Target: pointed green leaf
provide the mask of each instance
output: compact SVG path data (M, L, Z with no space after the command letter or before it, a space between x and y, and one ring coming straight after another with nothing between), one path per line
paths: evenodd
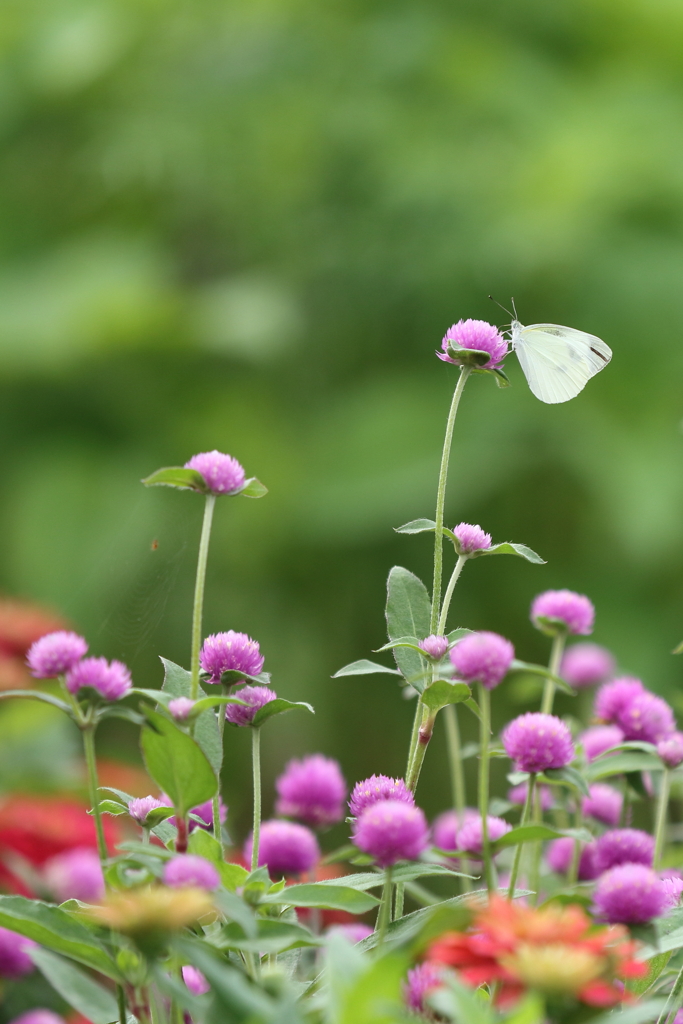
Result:
M479 706L473 697L471 697L463 701L465 707L467 707L481 722L482 718L481 713Z
M296 924L273 919L258 919L258 935L252 938L245 935L243 929L236 923L230 923L223 928L220 935L220 943L227 948L250 952L274 954L283 952L288 949L321 945L324 940L313 935L308 929Z
M218 789L217 777L205 754L195 740L164 715L145 707L148 723L141 731L141 747L147 771L162 791L168 794L179 814L183 817L193 808L212 798Z
M584 842L590 842L593 837L587 829L558 829L548 825L531 823L516 827L496 841L490 844L492 851L496 852L507 847L523 844L529 842L549 840L559 838L572 838Z
M380 900L366 893L342 884L326 885L312 883L287 886L281 893L269 894L263 897L262 904L274 904L340 910L355 914L364 914L379 904Z
M202 474L195 470L182 467L168 467L160 469L141 481L146 486L167 486L182 489L188 489L205 494L209 494L209 489Z
M250 498L260 498L264 496L268 493L268 488L256 478L253 477L246 480L244 485L240 490L234 493Z
M471 691L468 685L461 682L451 683L444 680L436 680L423 691L420 700L428 707L432 713L436 713L445 706L466 701L471 698Z
M421 639L429 635L431 610L430 598L425 585L412 573L403 567L397 566L390 571L387 583L387 594L386 617L389 640L394 640L408 636ZM393 653L398 667L405 678L420 692L424 689L424 681L419 678L424 670L424 662L422 656L415 651L403 648L396 648Z
M55 991L75 1010L94 1024L110 1024L119 1020L117 1003L113 994L99 984L68 960L57 954L39 946L28 950L30 957Z
M215 773L219 775L222 766L223 750L217 718L213 710L207 710L198 716L195 723L194 737L208 759ZM191 697L191 673L171 661L161 658L165 673L163 688L164 694L169 694L173 697L184 696ZM207 695L200 685L198 692L201 697Z
M565 783L576 789L586 796L590 795L588 784L583 774L570 765L565 767L556 769L547 769L543 774L545 779L551 782L556 782Z
M305 702L292 702L282 698L277 698L264 705L258 710L251 723L252 727L259 727L271 717L299 708L304 709L315 715L314 708L309 704Z
M52 705L67 714L73 719L74 715L72 708L66 703L58 698L42 691L26 689L27 690L6 690L0 692L0 699L15 698L20 698L36 700Z
M98 806L101 813L104 813L117 816L127 813L127 808L119 803L114 801L105 799L100 801Z
M475 557L504 554L515 555L535 564L548 564L541 557L526 545L508 542L504 542L494 545L490 548L473 552L470 557Z
M193 718L207 710L221 705L234 704L242 706L249 706L246 701L240 700L238 696L215 696L217 697L208 696L197 700L188 717Z
M248 681L258 685L270 686L271 682L271 674L266 671L254 676L238 670L227 670L221 674L221 683L228 686ZM208 684L211 686L215 684Z
M384 674L401 675L400 671L371 661L366 659L361 659L351 663L334 673L330 678L340 678L345 676L375 674Z
M585 770L586 778L591 782L614 775L646 771L663 771L663 764L660 759L644 752L634 751L614 755L610 754L602 755L587 766Z
M415 534L425 532L434 532L436 528L436 523L428 519L416 519L397 528L394 528L395 532L403 534Z
M422 653L419 647L418 639L415 637L402 637L395 640L391 640L387 643L375 651L374 653L381 653L387 650L393 649L397 647L406 647L415 650L419 653Z

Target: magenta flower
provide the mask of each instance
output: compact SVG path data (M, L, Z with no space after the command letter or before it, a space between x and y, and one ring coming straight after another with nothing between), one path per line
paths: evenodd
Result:
M195 702L189 698L181 696L170 701L168 707L170 713L176 721L185 721L189 716L194 706Z
M353 833L353 842L364 852L370 855L380 867L388 867L400 860L416 860L427 847L429 832L426 819L421 809L402 800L392 799L377 802L368 807L355 822Z
M59 903L73 898L88 903L99 901L104 896L104 882L99 858L95 851L89 848L75 848L50 858L44 866L44 874L47 885Z
M232 704L226 705L226 720L235 726L249 726L259 709L277 698L275 691L265 686L244 686L237 694L240 700L245 702L247 706Z
M217 495L232 494L243 488L246 476L243 468L237 460L230 456L215 450L195 455L185 464L184 468L195 470L201 474L207 486L212 493Z
M210 991L210 986L204 975L196 968L190 965L182 966L182 976L185 984L189 991L196 995L201 995Z
M192 831L196 828L200 828L210 830L213 826L213 803L211 798L202 804L192 808L191 813L202 820L204 824L190 820L189 825L189 830ZM219 818L221 823L224 823L227 817L228 807L219 796Z
M656 744L670 736L675 730L675 720L672 709L663 699L649 692L643 692L632 700L621 712L618 717L617 723L623 731L626 740L640 740Z
M426 961L407 971L407 979L403 989L405 1003L412 1010L419 1014L430 1014L430 1010L426 1002L428 996L443 984L444 968L439 965Z
M421 650L431 658L438 661L444 656L448 649L449 644L448 637L436 635L431 635L420 641L419 646Z
M522 783L509 790L507 796L509 801L515 804L523 806L526 802L528 787L528 783ZM540 806L543 811L548 810L553 806L554 798L551 787L547 786L536 786L535 790L535 794L540 796Z
M507 673L514 659L514 647L508 640L493 632L482 631L468 635L458 642L449 652L449 657L458 677L467 683L480 682L486 689L493 689L499 684Z
M574 758L574 747L569 729L558 717L547 714L530 712L517 717L503 731L502 740L506 753L516 764L519 770L531 773L538 773L549 769L566 767Z
M595 612L593 604L586 596L564 589L556 591L550 590L537 596L531 604L531 619L536 628L550 635L554 635L560 631L575 635L587 635L592 632Z
M277 778L275 785L279 798L276 804L276 813L281 816L297 818L312 826L328 825L342 820L344 813L344 802L347 792L347 786L340 769L339 763L320 754L315 754L299 760L293 760L288 763L283 774Z
M115 660L108 662L104 657L91 657L78 662L66 673L65 682L70 693L75 694L85 688L91 688L97 691L105 700L110 701L118 700L126 696L133 686L129 669L122 662Z
M669 872L660 872L660 877L667 899L667 908L671 909L678 906L683 890L683 879L680 874L669 869Z
M616 866L628 863L644 865L648 867L652 866L655 844L654 837L639 829L625 828L610 830L602 835L596 842L596 865L600 872L604 872Z
M608 679L612 677L616 668L616 663L611 653L605 648L591 642L580 642L569 647L562 660L560 668L560 674L575 690L603 683Z
M346 937L348 941L355 944L363 940L373 933L373 928L366 924L361 922L357 923L337 924L327 929L327 934L340 934Z
M446 851L454 851L458 849L457 838L460 828L472 821L479 819L479 812L472 808L465 808L461 827L457 813L453 810L448 810L439 815L432 824L432 841L435 846Z
M227 671L241 672L249 676L258 676L263 667L264 659L260 652L259 643L250 638L247 634L230 630L226 632L211 635L205 639L200 655L200 663L203 671L209 673L210 678L206 682L213 684L220 683L221 675Z
M42 1008L35 1008L24 1013L10 1021L9 1024L66 1024L65 1019L56 1013L48 1009Z
M172 888L196 887L211 890L218 888L220 884L220 877L214 865L204 857L191 854L180 854L165 863L162 878L164 883Z
M591 762L611 748L616 746L622 742L624 738L623 731L616 725L600 725L588 729L579 736L579 741L583 746L587 760Z
M461 828L457 835L458 849L473 854L481 854L483 850L483 830L481 817L477 816L477 818L470 821ZM487 821L488 838L490 842L494 842L511 830L512 826L502 818L489 815Z
M266 865L271 876L296 875L311 871L319 859L320 851L314 832L302 825L287 821L271 820L262 823L260 835L258 866ZM243 853L245 862L251 864L252 837L250 836L245 845Z
M414 795L407 788L403 779L396 779L381 775L374 775L356 784L352 792L349 802L350 814L357 818L370 806L378 801L389 800L398 800L414 806Z
M166 804L161 800L151 795L141 798L135 798L131 799L128 805L128 814L140 825L145 827L147 817L151 810L161 807L171 806L171 804Z
M470 319L463 321L462 319L448 329L442 341L442 352L436 353L440 360L461 366L462 361L456 357L451 357L448 353L449 345L458 348L487 352L491 358L482 366L487 369L499 369L508 352L508 344L496 327L484 321Z
M85 639L74 632L64 631L57 631L46 635L35 641L29 649L26 660L32 675L37 678L52 678L62 674L73 668L88 650L88 645Z
M602 686L598 691L595 698L594 711L595 717L603 722L616 723L621 715L635 698L646 692L640 679L625 676L616 679Z
M594 892L594 912L599 919L611 924L640 924L645 923L663 914L668 906L669 895L665 886L654 871L641 863L623 863L609 870L599 879Z
M609 826L616 827L620 819L623 803L623 795L611 786L601 783L596 783L590 786L590 795L583 798L582 805L584 815L589 816Z
M670 768L674 768L683 762L683 733L677 731L672 733L657 744L657 752L666 765Z
M0 978L15 979L32 972L35 966L29 954L29 950L38 946L36 942L0 926Z
M480 526L465 523L461 523L452 530L457 540L456 548L459 555L466 554L471 554L477 551L490 549L491 545L491 535L484 532Z
M568 837L563 837L552 841L548 846L546 857L549 867L558 874L567 874L572 864L574 852L574 840ZM595 843L590 843L582 846L580 854L578 876L579 881L591 881L598 877L599 871L595 862Z

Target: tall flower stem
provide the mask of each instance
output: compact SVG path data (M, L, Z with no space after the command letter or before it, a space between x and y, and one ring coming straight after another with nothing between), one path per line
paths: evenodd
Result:
M683 999L683 966L677 976L666 1003L658 1019L657 1024L673 1024L674 1019Z
M99 858L104 872L105 864L109 856L105 838L99 802L99 785L96 761L95 746L95 726L92 722L82 727L83 742L86 765L89 797L92 805L95 824Z
M479 684L480 730L480 759L479 768L478 799L482 825L482 851L484 866L484 877L489 894L493 888L493 877L488 829L489 784L489 750L490 728L490 693L483 685Z
M553 637L551 652L548 668L553 675L558 675L566 641L566 633L563 632ZM541 712L548 714L552 713L555 690L555 683L550 679L546 679L543 694L541 706Z
M419 722L418 737L412 761L406 776L405 783L407 788L414 793L418 783L427 748L431 740L435 717L434 713L418 699L416 714L420 715Z
M116 989L117 1004L119 1017L119 1024L127 1024L126 1001L125 991L122 985L117 984Z
M443 603L439 617L437 629L438 635L445 635L447 620L451 601L455 586L458 580L464 566L469 557L467 554L460 554L458 558L445 592Z
M655 848L653 862L653 868L658 871L661 867L661 860L666 838L667 814L671 780L671 772L666 768L662 773L657 808L655 834Z
M216 498L215 494L208 494L206 498L198 558L193 610L192 629L191 670L191 699L196 700L198 695L199 685L199 658L202 635L202 617L207 561L212 521Z
M578 882L581 854L581 844L579 840L575 840L572 853L572 857L568 879L569 885L574 885ZM574 825L576 829L580 829L583 824L583 819L582 798L580 794L576 794L576 809Z
M524 825L528 823L532 812L536 779L536 774L532 773L529 777L526 798L520 822L520 826ZM507 896L508 900L512 900L514 895L521 859L524 844L521 843L516 846L512 868L510 876L510 882Z
M218 776L218 789L212 803L213 830L215 839L221 844L221 850L223 850L222 831L222 826L220 818L220 770ZM226 705L222 703L219 707L218 723L219 728L221 751L223 748L223 740L226 711Z
M252 757L253 779L253 829L252 840L251 871L255 870L258 866L261 817L261 776L260 753L260 728L252 726Z
M385 880L383 889L382 900L378 913L376 930L378 931L378 941L377 946L380 950L384 943L385 939L391 912L392 890L392 867L388 866L385 872Z

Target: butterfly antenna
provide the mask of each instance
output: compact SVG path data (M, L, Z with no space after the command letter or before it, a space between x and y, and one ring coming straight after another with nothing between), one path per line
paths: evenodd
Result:
M495 299L489 294L488 298L497 305L512 318L513 314L505 307ZM516 313L515 311L514 315L514 319L517 319ZM514 308L514 301L513 303L513 310Z
M516 309L514 297L511 297L511 301L514 313L515 319L519 321L519 318L517 314Z

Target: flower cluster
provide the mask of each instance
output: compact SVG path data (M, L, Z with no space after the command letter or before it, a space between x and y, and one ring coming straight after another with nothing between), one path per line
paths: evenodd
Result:
M676 725L673 711L664 700L646 689L641 680L633 677L621 677L601 686L596 695L594 709L595 717L600 721L614 725L620 729L624 740L641 740L654 744L658 744L676 735ZM664 747L665 753L674 748Z
M110 662L102 657L84 657L88 650L88 645L84 638L72 632L58 631L43 636L32 645L27 654L27 663L33 676L43 679L64 676L66 688L73 696L83 690L95 691L107 701L114 701L126 696L133 687L129 669L122 662L115 660Z

